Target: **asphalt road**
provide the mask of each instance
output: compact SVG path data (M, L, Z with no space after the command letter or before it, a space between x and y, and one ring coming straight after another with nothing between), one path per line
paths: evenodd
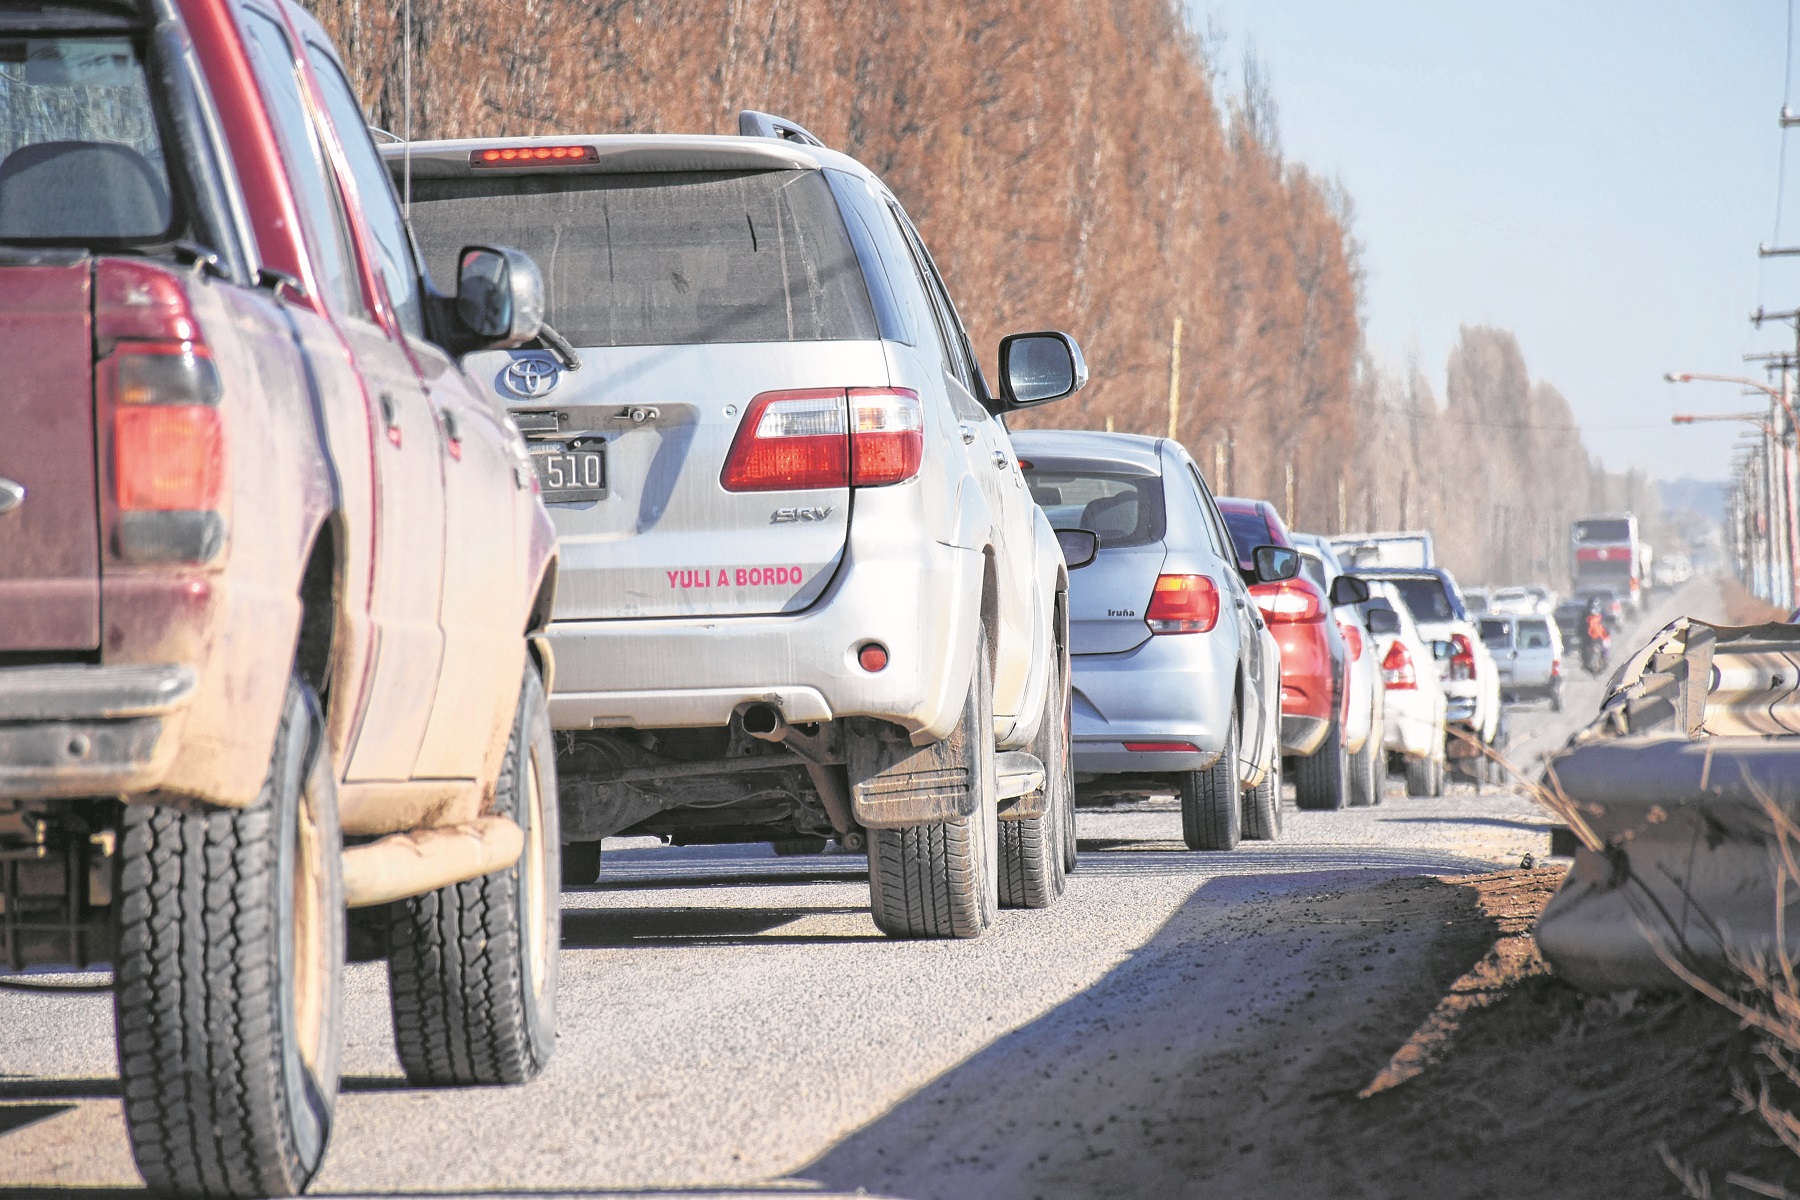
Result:
M1459 785L1443 800L1410 800L1394 779L1380 807L1327 814L1287 810L1284 840L1217 855L1184 851L1172 803L1080 812L1081 864L1062 903L1046 913L1005 912L992 933L972 943L892 943L868 919L864 859L845 855L776 859L765 847L669 850L641 842L609 844L601 886L565 894L560 1046L546 1075L527 1087L476 1093L406 1088L391 1048L384 968L374 963L350 968L346 1091L317 1193L463 1194L859 1192L903 1196L1182 1193L1195 1168L1155 1122L1176 1092L1201 1126L1210 1102L1233 1120L1251 1120L1216 1056L1265 1044L1275 1017L1287 1014L1280 1050L1257 1056L1249 1079L1267 1102L1330 1036L1330 1023L1375 1014L1433 945L1432 909L1378 890L1398 878L1485 871L1547 854L1549 818L1518 793ZM0 983L0 1196L41 1188L137 1187L120 1117L105 975ZM1526 763L1593 713L1599 683L1574 682L1560 717L1541 705L1513 709L1515 756ZM1129 1169L1106 1166L1130 1129Z

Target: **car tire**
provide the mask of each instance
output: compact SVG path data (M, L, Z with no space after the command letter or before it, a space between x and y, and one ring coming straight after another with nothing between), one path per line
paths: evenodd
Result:
M1341 721L1334 718L1327 732L1326 739L1312 755L1297 760L1295 770L1296 801L1299 808L1316 811L1334 811L1344 808L1349 798L1350 758Z
M1031 743L1030 752L1038 757L1045 770L1045 810L1040 817L998 821L999 904L1004 908L1037 909L1049 907L1063 894L1066 878L1066 862L1062 842L1065 832L1064 809L1072 808L1073 790L1069 743L1071 700L1065 650L1059 633L1051 659L1051 671L1038 733Z
M1440 761L1432 759L1408 758L1405 767L1406 788L1408 797L1420 798L1436 796L1442 794L1436 783L1437 775L1442 770Z
M1431 782L1429 795L1433 798L1441 798L1446 795L1448 784L1448 769L1446 761L1442 759L1433 759L1432 764Z
M1281 756L1277 753L1262 782L1245 794L1242 833L1244 840L1271 841L1279 840L1282 826Z
M540 1073L554 1049L560 948L560 903L551 879L561 879L555 753L544 690L535 665L527 666L514 722L496 786L492 813L516 820L524 833L525 847L515 866L394 904L389 931L389 977L396 1050L408 1081L416 1086L492 1086L525 1083Z
M560 854L560 878L563 887L586 887L596 883L602 866L602 856L603 843L599 841L563 843Z
M120 1080L126 1126L138 1168L151 1192L234 1197L297 1196L317 1172L326 1151L339 1087L345 947L342 848L334 778L317 699L297 676L290 679L263 789L251 806L240 810L128 805L120 827L114 1000Z
M772 851L776 857L803 857L823 854L830 844L830 839L819 837L790 837L777 839L771 842Z
M1378 730L1372 728L1362 748L1351 758L1348 791L1348 804L1352 807L1369 807L1379 802L1380 795Z
M1243 797L1239 756L1239 725L1234 711L1220 756L1213 766L1205 770L1181 773L1176 778L1181 808L1183 840L1189 850L1226 851L1235 849L1241 837Z
M985 629L978 632L974 675L957 730L950 736L961 739L963 764L975 794L975 809L967 816L896 829L870 829L868 850L871 915L880 931L895 938L974 938L991 926L998 908L997 827L997 785L993 724L991 666Z
M1551 710L1555 713L1561 713L1563 710L1563 703L1560 686L1560 684L1552 689L1549 697Z

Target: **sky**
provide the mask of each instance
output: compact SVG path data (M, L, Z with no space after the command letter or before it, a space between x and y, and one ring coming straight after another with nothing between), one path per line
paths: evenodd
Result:
M1673 412L1743 412L1767 404L1725 384L1666 384L1668 370L1765 376L1743 353L1793 347L1791 325L1751 326L1750 311L1800 309L1800 258L1758 260L1759 243L1775 244L1783 139L1788 140L1780 242L1800 246L1800 128L1781 132L1790 0L1593 0L1488 4L1415 0L1188 0L1195 28L1219 33L1219 65L1235 81L1247 50L1259 60L1278 108L1281 143L1287 156L1343 183L1356 205L1355 235L1364 246L1368 341L1379 357L1398 366L1415 354L1441 399L1446 359L1462 323L1495 324L1515 331L1532 374L1568 396L1589 448L1612 468L1643 467L1660 477L1723 478L1743 424L1669 425ZM1800 110L1800 77L1787 102Z

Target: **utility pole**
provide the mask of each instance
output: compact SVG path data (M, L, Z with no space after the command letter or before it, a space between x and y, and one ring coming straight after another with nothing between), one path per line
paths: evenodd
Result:
M1180 358L1180 348L1182 328L1182 318L1176 317L1173 323L1171 347L1169 397L1168 405L1169 417L1168 439L1178 441Z

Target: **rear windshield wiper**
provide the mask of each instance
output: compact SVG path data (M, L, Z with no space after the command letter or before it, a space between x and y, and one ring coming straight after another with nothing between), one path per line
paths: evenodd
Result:
M571 372L578 371L581 367L581 361L574 347L547 323L539 323L538 339L557 359L565 369Z

